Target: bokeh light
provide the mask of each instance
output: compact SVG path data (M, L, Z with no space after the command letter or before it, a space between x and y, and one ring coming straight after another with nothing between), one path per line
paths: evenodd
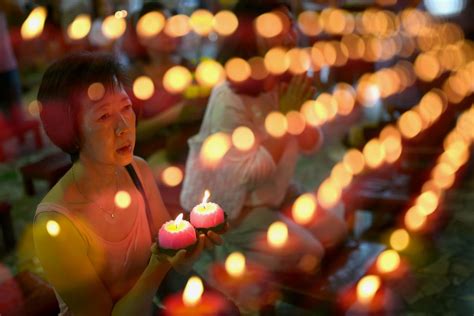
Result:
M379 277L374 275L369 275L364 277L358 282L357 287L357 297L359 302L363 304L369 304L372 300L381 285L381 281Z
M204 287L202 281L199 277L195 276L191 276L193 277L190 277L184 289L183 294L183 303L187 306L194 306L198 304L204 291Z
M255 27L258 34L263 37L267 38L271 38L276 36L283 32L283 22L278 14L272 12L268 13L265 13L256 18Z
M238 149L242 151L246 151L250 149L254 146L255 142L255 138L254 134L251 129L245 126L240 126L233 131L232 136L232 142L234 146Z
M398 229L393 232L392 233L390 237L390 244L392 248L398 251L402 251L406 249L408 246L410 242L410 236L406 230L402 228L401 228L399 229Z
M382 273L389 273L395 271L400 265L400 257L397 251L388 249L382 252L378 257L376 263L377 269Z
M214 166L218 164L230 148L232 144L231 141L231 137L227 134L220 132L208 136L201 147L200 157L201 161L206 165L210 166Z
M242 276L245 272L246 265L246 261L245 257L242 253L238 252L234 252L229 255L225 261L225 268L228 274L232 276L233 277L238 278Z
M268 229L267 236L267 240L270 246L274 247L275 248L279 248L283 247L286 243L288 238L288 228L286 224L280 221L278 221L271 224Z
M78 40L82 39L88 35L91 29L91 19L89 15L87 14L81 14L77 16L76 16L72 23L68 26L67 31L68 37L74 40Z
M286 117L280 112L274 111L270 113L269 113L265 119L265 123L264 123L267 133L273 137L278 138L283 136L287 133L288 125Z
M124 18L116 18L115 15L110 15L105 18L102 23L102 28L101 28L103 35L110 39L114 40L119 38L120 37L125 33L126 27L126 22Z
M292 217L295 222L301 225L309 224L312 220L316 212L317 207L315 195L311 193L306 193L301 195L297 198L293 204L292 209Z
M116 193L114 199L115 205L123 209L129 207L131 203L131 197L129 193L125 191L121 190Z
M174 66L168 70L165 74L163 78L163 85L165 89L171 93L181 93L191 84L192 80L192 76L189 70L182 66Z
M24 40L30 40L39 36L42 34L47 14L46 7L40 6L33 9L23 23L20 30L21 36Z
M215 61L210 59L201 62L196 69L195 75L197 82L203 86L208 87L212 87L224 81L225 79L225 73L224 69L221 64Z
M183 172L179 167L174 166L170 166L166 168L165 168L162 173L161 175L161 179L164 184L170 187L174 187L182 183L183 177L184 177Z
M228 60L225 65L225 71L228 78L232 81L237 82L241 82L246 80L250 77L251 73L251 69L249 64L248 62L241 58L233 58L229 60Z
M152 11L147 13L140 18L137 23L136 28L137 35L146 39L153 37L159 34L165 26L166 20L164 15L160 12L156 11Z
M50 236L55 237L59 235L61 228L60 230L60 225L54 220L48 220L46 224L46 229L47 231Z
M217 33L222 36L228 36L235 32L238 26L238 20L234 13L230 11L225 10L221 10L223 11L220 11L214 16L213 25L214 28Z
M189 20L189 24L192 30L197 34L202 36L206 36L212 32L214 23L214 18L213 14L209 11L204 9L198 9L192 13Z
M151 78L147 76L140 76L134 80L132 89L134 94L138 99L142 100L146 100L148 99L154 94L155 90L154 84Z

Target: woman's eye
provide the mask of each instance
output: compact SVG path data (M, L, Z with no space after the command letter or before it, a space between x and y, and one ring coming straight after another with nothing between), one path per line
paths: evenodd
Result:
M99 121L103 121L107 120L110 116L109 114L103 114L103 115L99 117Z
M132 106L130 105L125 106L122 110L123 111L128 111L132 109Z

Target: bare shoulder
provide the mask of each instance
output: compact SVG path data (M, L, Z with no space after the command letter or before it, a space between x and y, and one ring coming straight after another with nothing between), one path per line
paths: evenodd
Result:
M137 166L138 170L146 182L151 181L154 179L154 178L152 170L150 166L147 161L143 159L144 158L138 156L134 156L133 160L135 165Z

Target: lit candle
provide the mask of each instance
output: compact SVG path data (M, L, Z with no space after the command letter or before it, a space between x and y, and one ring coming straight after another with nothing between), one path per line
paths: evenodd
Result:
M210 197L210 193L206 189L202 202L194 207L191 212L190 217L191 224L197 229L206 232L210 230L217 232L221 231L224 228L226 220L226 215L222 208L217 204L212 202L208 202L208 198Z
M173 255L181 249L191 249L195 244L197 240L196 232L193 226L187 221L182 219L183 215L182 213L177 216L175 220L168 221L163 224L159 231L158 238L158 242L160 250L166 254Z
M181 315L191 315L195 316L212 315L237 315L239 314L238 310L231 305L222 295L214 292L204 291L204 287L200 278L196 276L192 276L188 281L183 292L166 297L163 303L165 307L164 315L168 316Z

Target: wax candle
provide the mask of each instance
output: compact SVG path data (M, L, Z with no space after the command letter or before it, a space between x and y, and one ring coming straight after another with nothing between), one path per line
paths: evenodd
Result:
M169 255L173 255L181 249L191 249L195 244L197 240L196 232L193 226L187 221L182 219L184 214L180 213L175 220L168 221L163 224L159 231L158 238L158 244L161 251Z
M187 315L199 316L210 315L239 315L238 309L237 309L219 293L207 291L204 291L204 287L200 278L196 276L192 276L188 281L183 292L169 296L164 299L163 304L165 307L164 315L168 316Z
M198 230L206 232L207 230L211 230L217 232L221 231L224 228L226 220L226 215L222 208L216 203L208 202L208 198L210 197L210 193L206 189L202 202L194 207L191 212L190 217L191 224Z

